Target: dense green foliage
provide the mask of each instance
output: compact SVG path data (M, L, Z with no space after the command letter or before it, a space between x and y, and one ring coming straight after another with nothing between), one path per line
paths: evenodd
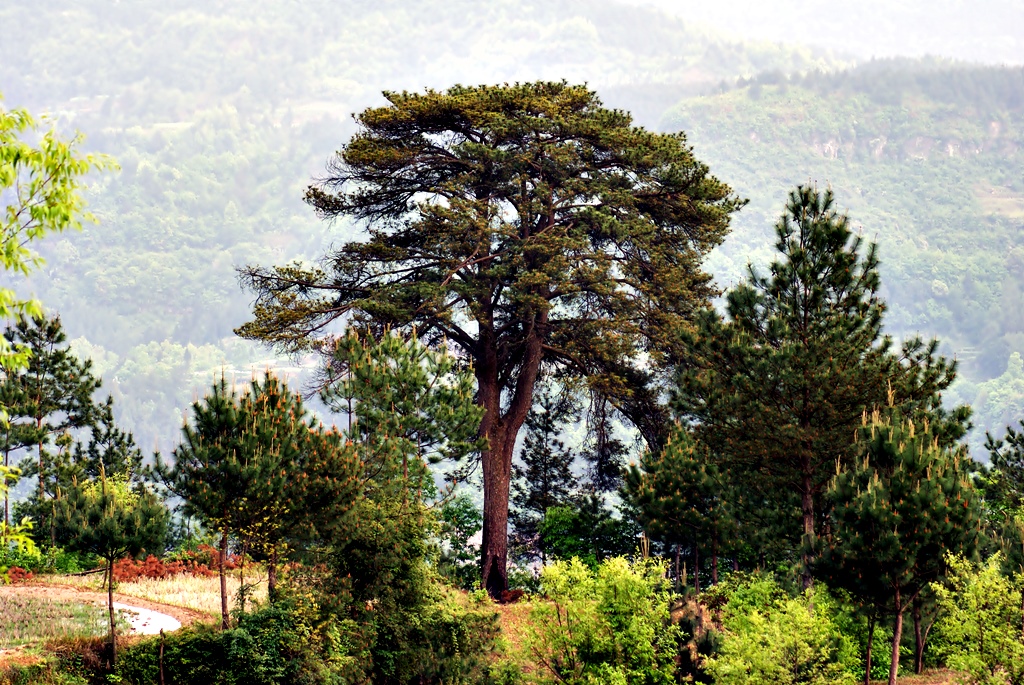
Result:
M717 292L700 264L725 235L731 215L744 204L691 153L683 135L656 134L634 125L628 113L605 108L591 89L556 81L498 86L458 87L425 93L385 92L389 106L366 109L356 119L360 129L328 166L328 175L307 190L306 200L323 218L365 222L368 238L333 249L315 266L247 266L239 270L243 284L254 293L253 319L235 331L290 352L316 350L329 341L331 330L345 323L379 331L394 327L433 345L452 345L473 365L486 445L481 451L483 509L482 578L494 598L507 589L507 531L511 465L518 435L529 413L538 381L551 373L580 384L609 401L654 445L662 440L663 424L655 379L672 349L672 337Z
M541 578L542 586L549 602L538 603L533 609L536 631L531 637L530 647L541 671L539 682L572 685L597 685L602 682L617 685L667 685L674 682L674 665L678 648L678 629L670 622L669 597L661 568L655 563L630 564L625 558L617 557L606 561L593 570L576 559L566 562L556 562L544 567Z
M183 442L175 451L173 464L168 467L157 461L155 472L164 485L185 502L185 514L196 516L210 529L219 532L222 558L230 535L248 545L261 546L269 555L269 595L275 596L277 561L285 556L288 543L307 541L340 524L358 496L360 459L335 429L328 430L305 410L300 397L288 390L287 386L268 372L261 381L256 378L241 396L222 379L202 401L194 403L192 420L183 427ZM222 562L221 567L222 626L228 627L227 601Z
M42 264L28 242L91 218L82 212L81 179L107 159L86 156L72 125L91 131L91 142L124 163L122 175L103 175L90 190L102 228L43 240L38 255L47 259L30 282L74 337L70 349L58 319L22 319L5 336L34 349L28 367L2 373L4 486L14 458L29 456L15 527L4 523L0 571L74 569L165 545L163 506L138 482L145 456L125 427L170 448L192 391L220 368L220 383L195 405L171 469L156 469L226 552L249 553L271 578L268 604L237 613L220 631L189 629L164 641L141 641L109 680L155 682L510 683L841 683L926 662L962 668L975 683L1020 683L1020 573L1024 569L1024 437L1003 427L1024 417L1023 69L889 59L819 72L835 64L807 51L732 45L649 9L561 0L544 4L102 1L0 7L0 23L19 27L0 44L0 86L15 103L53 111L54 133L39 131L24 110L0 110L3 267L18 277ZM522 585L535 590L526 668L516 669L513 646L496 641L497 619L477 585L503 601L509 481L523 558L552 563ZM269 371L244 392L228 390L236 370L283 364L230 335L232 328L299 354L284 375L313 392L342 428L325 429L300 399ZM960 443L974 403L989 439L990 468L970 463ZM350 138L305 197L321 216L341 221L325 230L300 204L301 191L323 156ZM794 184L772 253L765 219ZM685 98L663 121L688 136L635 127L655 120L669 103ZM0 310L35 310L13 291L0 290ZM257 296L251 323L232 268ZM647 450L624 476L621 466L632 451ZM848 203L869 236L837 209ZM483 475L484 513L471 494ZM944 554L982 555L980 566Z
M949 666L965 673L971 685L1018 685L1024 681L1024 614L1022 610L1020 576L1012 579L1002 574L1000 559L997 554L981 565L973 564L962 557L952 557L947 560L951 570L947 583L935 585L940 611L935 638L940 652Z
M738 685L755 682L776 685L851 685L855 680L858 659L857 648L851 637L843 631L842 618L835 602L824 593L808 591L804 596L791 597L769 577L755 578L715 590L727 599L721 611L723 636L718 653L707 661L705 668L721 685Z
M53 511L55 524L70 549L94 555L106 561L110 651L111 663L116 662L116 630L113 600L113 566L116 559L138 556L145 551L160 551L166 535L168 512L166 505L151 490L141 486L132 487L127 473L107 475L101 468L98 481L74 482L66 492L58 492Z
M645 454L639 464L631 464L625 478L624 495L632 506L638 520L649 537L664 544L666 549L673 548L678 559L681 547L691 549L694 556L694 586L700 592L701 551L712 558L711 582L718 582L718 557L723 553L732 553L734 557L739 550L729 549L745 536L738 535L736 518L731 510L739 498L734 485L721 471L705 445L697 442L690 431L678 426L662 450Z
M680 416L694 424L695 437L729 474L733 490L760 493L734 507L735 516L749 525L763 504L775 512L786 511L794 494L801 513L775 532L777 538L792 540L791 549L803 544L804 586L810 587L809 550L828 507L821 496L836 470L850 463L855 454L854 435L865 413L889 403L913 415L931 416L936 437L946 444L962 437L970 410L963 406L947 413L941 405L941 394L955 378L956 364L937 355L937 341L927 345L917 338L906 340L897 352L891 338L882 332L885 303L880 297L877 250L852 232L848 218L835 212L833 194L801 186L791 193L785 212L775 227L777 256L766 275L751 266L746 280L727 293L725 317L712 308L705 311L694 332L683 335L689 355L679 367L673 403ZM647 498L650 520L658 519L659 497ZM688 489L697 496L698 482L691 482Z
M892 615L895 620L889 683L893 684L898 673L903 614L920 605L931 584L944 576L946 555L972 555L976 550L980 529L978 496L963 460L963 449L941 448L938 432L925 420L916 422L895 411L883 419L877 410L862 430L860 453L848 467L839 467L827 494L833 506L825 526L829 533L823 537L815 569L832 587L846 589L864 608L869 617ZM919 654L925 645L918 644Z

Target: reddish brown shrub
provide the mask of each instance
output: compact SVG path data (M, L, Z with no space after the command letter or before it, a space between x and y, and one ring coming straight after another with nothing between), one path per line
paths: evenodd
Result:
M180 574L208 577L216 575L219 568L219 551L209 546L202 546L195 552L187 552L172 560L162 560L153 555L149 555L143 560L125 558L115 562L113 572L115 582L130 582L141 578L161 579ZM237 568L239 563L238 556L229 554L225 558L225 568L229 570Z
M7 582L14 584L32 579L34 573L18 566L13 566L6 571Z
M515 603L521 599L525 594L523 590L517 589L513 590L506 590L501 593L500 600L501 604L510 604Z

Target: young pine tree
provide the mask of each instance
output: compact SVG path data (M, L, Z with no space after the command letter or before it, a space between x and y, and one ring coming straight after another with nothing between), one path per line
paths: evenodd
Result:
M945 572L947 554L972 554L981 531L977 495L968 473L964 449L943 447L934 426L925 419L914 421L895 408L886 417L875 412L862 428L857 459L834 475L827 495L833 508L814 569L830 586L846 588L867 609L870 618L879 610L893 617L894 624L889 684L895 685L904 615L914 603ZM916 626L918 663L924 647L920 626ZM866 669L870 673L870 651Z
M20 512L34 517L39 534L50 534L52 539L53 527L50 520L51 500L55 495L58 484L55 478L54 461L71 443L64 439L61 445L54 445L55 439L71 431L93 426L99 412L92 397L102 382L91 373L91 362L78 360L70 351L59 317L21 318L4 332L4 337L11 345L27 350L30 355L27 366L13 371L3 371L0 380L0 393L10 421L3 429L4 466L9 466L12 456L24 453L22 476L37 478L38 487ZM9 522L9 506L5 497L5 522Z
M570 471L576 454L560 438L562 428L574 409L566 398L557 396L549 389L545 389L539 395L526 421L526 438L517 463L512 466L512 489L510 519L513 529L511 536L513 546L524 559L539 559L546 564L547 555L539 534L539 527L549 509L570 503L578 494L577 477Z
M329 531L326 564L329 572L324 579L329 608L355 626L368 658L362 682L401 683L432 680L424 674L436 658L436 635L429 630L438 593L427 564L430 534L435 520L431 501L437 489L428 463L444 459L459 461L482 448L479 430L483 411L475 404L472 372L451 355L431 349L417 341L388 332L376 340L351 333L334 342L331 370L322 398L331 409L348 415L345 437L361 457L360 490L350 517Z
M136 556L145 551L162 553L169 512L154 493L140 486L132 487L126 474L107 475L101 467L99 479L90 481L76 482L65 492L59 492L55 504L55 524L70 549L94 554L105 560L107 567L111 663L116 662L116 638L113 602L113 563L126 556Z
M682 427L678 427L659 454L647 453L639 465L633 463L626 472L624 495L633 506L648 537L674 546L685 545L692 546L695 555L694 572L696 590L700 590L700 551L703 547L711 556L712 583L718 583L718 559L724 544L733 537L735 522L728 505L727 483L707 448L695 440L691 432Z
M222 377L202 401L194 403L192 421L183 427L183 440L174 453L174 465L168 468L158 461L155 471L169 490L183 499L186 511L220 533L220 570L222 627L227 629L229 620L224 562L230 536L267 546L270 556L271 596L276 592L276 567L280 551L288 540L310 539L316 531L340 523L356 496L359 461L352 448L344 444L337 432L326 430L309 416L298 397L268 372L262 381L255 380L241 397Z

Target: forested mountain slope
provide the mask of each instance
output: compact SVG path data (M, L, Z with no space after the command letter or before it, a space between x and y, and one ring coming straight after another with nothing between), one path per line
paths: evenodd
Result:
M974 451L979 457L984 430L998 431L1024 414L1024 378L1011 354L1024 352L1024 86L1024 69L968 66L935 60L882 60L837 73L790 78L770 72L725 93L685 100L665 115L664 128L687 131L700 157L751 201L710 267L723 283L736 282L748 261L767 262L771 224L789 188L798 183L829 184L867 237L880 243L884 293L889 302L888 329L898 336L916 333L940 336L947 352L961 359L962 378L955 399L975 405Z
M236 283L234 268L247 262L276 263L318 255L325 245L350 235L351 227L322 225L301 202L304 187L352 132L350 114L380 100L379 91L546 78L590 82L610 104L635 111L641 123L654 124L668 104L720 82L771 70L797 72L837 63L829 56L802 49L733 43L651 9L632 8L609 1L495 2L363 0L241 1L46 0L0 5L0 24L10 29L0 44L0 87L7 104L53 114L63 128L85 131L89 149L113 154L123 171L99 178L90 198L101 225L44 243L48 266L32 285L49 310L59 312L79 351L90 355L117 398L121 421L148 447L158 442L165 450L176 441L183 410L219 368L236 369L247 379L249 364L265 365L268 352L237 342L230 331L246 319L249 302Z

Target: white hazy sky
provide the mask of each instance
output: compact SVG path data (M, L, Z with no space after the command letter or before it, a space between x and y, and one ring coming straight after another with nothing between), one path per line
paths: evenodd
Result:
M622 0L629 4L655 6L684 18L713 27L724 34L753 39L824 46L864 58L877 57L935 55L993 64L1024 64L1024 0Z

